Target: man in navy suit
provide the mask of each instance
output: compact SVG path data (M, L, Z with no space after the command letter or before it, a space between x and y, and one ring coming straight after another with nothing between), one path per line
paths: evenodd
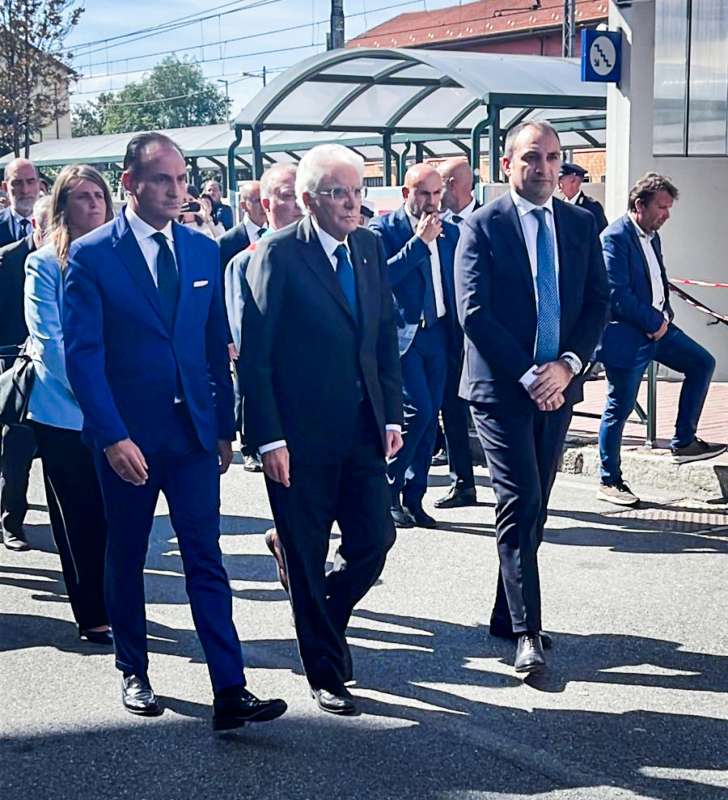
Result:
M436 521L422 508L436 435L437 421L443 398L449 354L457 351L458 335L453 283L453 259L458 236L457 226L442 221L439 211L443 184L438 169L426 164L415 164L406 172L403 190L404 204L394 212L372 220L369 228L379 235L384 246L397 314L404 403L403 448L389 461L388 474L392 493L391 514L397 527L436 527Z
M6 165L2 187L9 195L10 207L0 210L0 246L3 250L0 288L0 372L11 367L21 345L27 336L23 308L24 261L33 244L33 208L39 194L39 182L35 166L28 159L16 158ZM26 425L4 426L0 434L0 531L5 548L18 551L29 549L23 526L27 508L27 490L30 470L36 447L32 429Z
M137 134L128 144L121 181L130 199L116 219L73 243L66 281L64 329L68 376L84 416L83 438L94 453L108 521L106 597L115 643L117 668L123 672L122 700L131 713L152 716L162 712L148 679L143 569L158 495L164 493L181 553L193 618L205 654L215 695L213 725L217 730L238 727L246 722L274 719L287 709L282 700L261 701L246 690L241 649L232 618L232 597L219 546L219 477L231 463L234 432L233 400L216 243L176 223L187 188L184 156L172 140L158 133Z
M465 355L460 394L470 402L475 425L484 450L496 499L496 531L500 566L495 603L490 622L490 634L518 640L514 667L517 672L537 672L545 666L542 642L541 608L537 553L543 534L549 497L574 403L582 399L582 373L602 334L607 314L607 282L595 221L589 213L552 197L560 168L560 143L556 131L547 123L523 123L508 131L502 163L511 191L474 213L463 227L456 257L455 282L459 313L465 336Z
M260 238L265 229L266 219L260 196L260 183L256 181L246 181L240 184L239 191L240 204L243 211L243 218L239 224L229 229L219 240L221 274L223 281L225 269L231 258L246 249Z
M567 201L590 212L594 216L597 227L597 232L600 233L607 227L608 223L601 203L585 194L581 188L588 171L579 165L568 162L563 162L560 172L559 187Z
M608 383L607 403L601 421L599 437L601 468L601 481L597 497L619 505L635 505L640 501L622 479L620 464L620 447L624 424L634 407L640 383L646 367L653 360L683 374L685 378L681 391L675 431L671 444L673 461L681 463L713 457L727 449L723 445L707 443L696 437L697 427L715 366L713 356L673 323L674 314L669 302L669 289L658 231L667 220L678 191L669 179L655 173L648 173L638 180L630 192L628 213L609 226L601 235L610 290L611 320L605 331L597 357L604 365Z

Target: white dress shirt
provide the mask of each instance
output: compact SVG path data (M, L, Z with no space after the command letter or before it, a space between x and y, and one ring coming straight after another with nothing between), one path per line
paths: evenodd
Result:
M249 238L250 243L253 243L259 240L260 236L259 231L265 226L258 225L251 220L247 212L245 212L242 220Z
M171 220L160 232L142 219L127 205L125 209L125 216L136 239L155 284L158 285L157 274L157 258L159 250L159 245L152 237L157 233L162 232L166 238L171 253L176 265L176 259Z
M652 306L661 313L665 314L664 308L665 304L664 286L659 262L652 244L655 233L646 233L630 214L630 218L636 230L649 269L652 293Z
M542 208L546 209L545 221L552 238L557 294L559 290L559 258L558 247L553 210L553 197L549 197L547 201L541 206L532 203L511 188L510 193L516 208L527 250L533 282L534 294L538 309L538 295L537 274L538 270L537 255L537 239L539 223L536 215L532 213L534 209ZM538 365L534 364L519 380L526 390L536 379L535 371ZM567 355L574 359L579 373L583 366L578 356L572 352L566 352L562 357Z
M335 253L336 249L342 244L346 247L352 267L354 262L351 256L351 251L348 242L348 236L341 242L321 228L316 218L311 215L311 221L325 254L331 265L333 270L336 271L338 263ZM265 453L279 448L287 446L286 440L278 440L259 447L259 452L261 456ZM401 432L401 425L397 424L386 424L384 429Z
M432 279L435 299L436 311L438 319L446 316L446 309L442 281L442 275L437 239L435 239L426 244L430 252L430 256ZM405 204L405 212L414 233L417 229L418 219L413 216Z

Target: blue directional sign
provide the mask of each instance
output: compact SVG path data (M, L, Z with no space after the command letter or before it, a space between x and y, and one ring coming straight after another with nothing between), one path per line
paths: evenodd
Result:
M583 29L581 39L581 54L582 80L589 82L616 82L620 81L621 65L621 32L600 31L592 29Z

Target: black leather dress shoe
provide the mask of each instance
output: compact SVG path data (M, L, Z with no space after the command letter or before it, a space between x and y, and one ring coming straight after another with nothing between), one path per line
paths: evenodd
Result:
M3 543L7 549L18 552L23 551L27 551L31 549L22 530L15 533L5 530L3 533Z
M246 723L270 721L279 717L287 711L287 704L281 699L261 700L243 687L239 693L231 697L215 697L213 705L213 715L212 726L215 731L229 730L241 727Z
M390 512L395 526L399 528L411 528L415 526L415 521L409 511L400 505L395 506L390 506Z
M448 464L448 456L447 451L443 448L433 455L431 459L431 466L444 466Z
M125 708L131 713L142 716L158 716L162 714L162 709L152 688L147 678L134 675L122 677L122 702Z
M437 521L420 506L417 507L405 506L405 509L409 514L417 527L432 529L439 527Z
M446 495L434 501L435 508L450 508L472 506L477 506L476 492L474 488L469 488L465 489L454 486L452 486Z
M84 641L94 644L111 646L114 642L111 630L98 631L83 629L79 629L79 638Z
M539 635L526 633L518 637L514 666L516 673L525 673L532 674L542 672L545 666L545 659Z
M343 715L351 715L356 713L357 709L352 696L343 686L335 691L331 691L324 689L312 689L311 693L320 709L328 713Z

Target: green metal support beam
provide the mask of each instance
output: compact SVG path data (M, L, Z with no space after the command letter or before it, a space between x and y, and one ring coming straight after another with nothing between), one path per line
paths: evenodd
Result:
M489 178L490 182L495 183L500 182L500 161L501 147L500 110L499 106L494 108L493 118L489 127Z
M253 177L255 180L259 180L264 170L261 145L261 129L257 126L253 126L251 133L251 145L253 157Z
M392 135L390 131L385 131L382 136L383 164L383 170L384 186L391 186L392 180L392 150L391 141Z
M404 177L407 170L407 157L411 148L411 143L407 142L402 152L397 155L397 184L401 186L404 182Z
M242 134L243 130L242 126L236 125L234 129L235 133L235 137L228 149L227 167L228 181L228 186L230 194L234 197L237 192L236 170L235 159L235 152L242 139ZM238 205L236 202L233 208Z
M476 124L471 131L471 153L470 160L471 166L474 176L474 181L476 185L480 182L480 164L481 148L480 141L483 134L492 124L499 112L498 107L489 107L487 116Z

